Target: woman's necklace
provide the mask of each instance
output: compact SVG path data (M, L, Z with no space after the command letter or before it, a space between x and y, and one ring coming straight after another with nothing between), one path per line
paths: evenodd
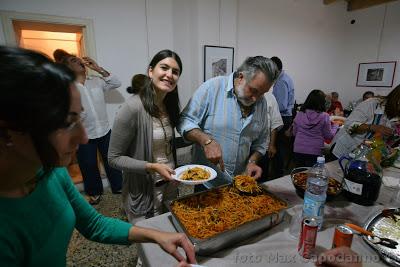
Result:
M162 121L162 116L161 116L158 118L161 124L162 129L163 131L164 137L165 149L165 153L167 156L171 154L172 150L171 145L167 137L167 135L166 130ZM168 120L168 117L164 117L167 118Z

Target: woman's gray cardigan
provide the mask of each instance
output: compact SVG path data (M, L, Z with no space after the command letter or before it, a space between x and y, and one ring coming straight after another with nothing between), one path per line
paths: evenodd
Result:
M133 95L124 103L116 116L112 130L108 154L109 166L123 171L123 187L122 194L124 209L132 212L136 215L144 215L149 212L152 212L153 206L153 196L154 182L151 175L147 173L145 167L146 163L153 161L152 150L153 128L152 117L145 110L139 95ZM173 149L175 164L176 167L176 150L173 142Z

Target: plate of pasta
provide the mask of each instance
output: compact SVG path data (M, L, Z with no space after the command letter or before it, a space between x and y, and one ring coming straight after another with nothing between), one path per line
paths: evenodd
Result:
M207 166L201 165L185 165L175 169L175 175L172 175L172 178L184 184L193 185L202 184L206 182L210 181L216 178L217 174L215 170Z

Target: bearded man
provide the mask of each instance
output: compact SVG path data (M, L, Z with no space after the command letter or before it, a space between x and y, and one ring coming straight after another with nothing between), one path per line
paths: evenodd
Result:
M196 91L182 113L177 130L185 139L194 143L192 154L192 163L207 165L217 170L218 178L204 184L205 188L197 188L196 191L230 183L232 176L245 173L256 179L261 178L262 170L256 163L266 151L266 144L268 124L266 119L267 105L264 95L271 87L278 76L278 70L273 61L262 56L248 57L237 70L228 76L221 76L212 78L203 83Z

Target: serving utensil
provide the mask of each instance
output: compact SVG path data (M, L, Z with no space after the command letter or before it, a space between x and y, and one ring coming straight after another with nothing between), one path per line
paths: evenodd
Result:
M376 236L374 233L367 230L357 225L349 223L345 223L345 225L358 232L359 232L359 235L363 235L367 237L368 241L369 241L374 244L378 244L394 249L396 249L398 242L394 240L388 238L380 237Z
M249 195L255 195L261 192L262 192L262 190L260 186L258 185L256 180L252 178L250 181L250 179L245 181L245 182L248 187L249 184L251 188L250 190L246 190L244 187L244 184L240 184L237 180L236 177L234 178L225 170L224 169L224 174L227 175L232 182L232 186L242 193Z

